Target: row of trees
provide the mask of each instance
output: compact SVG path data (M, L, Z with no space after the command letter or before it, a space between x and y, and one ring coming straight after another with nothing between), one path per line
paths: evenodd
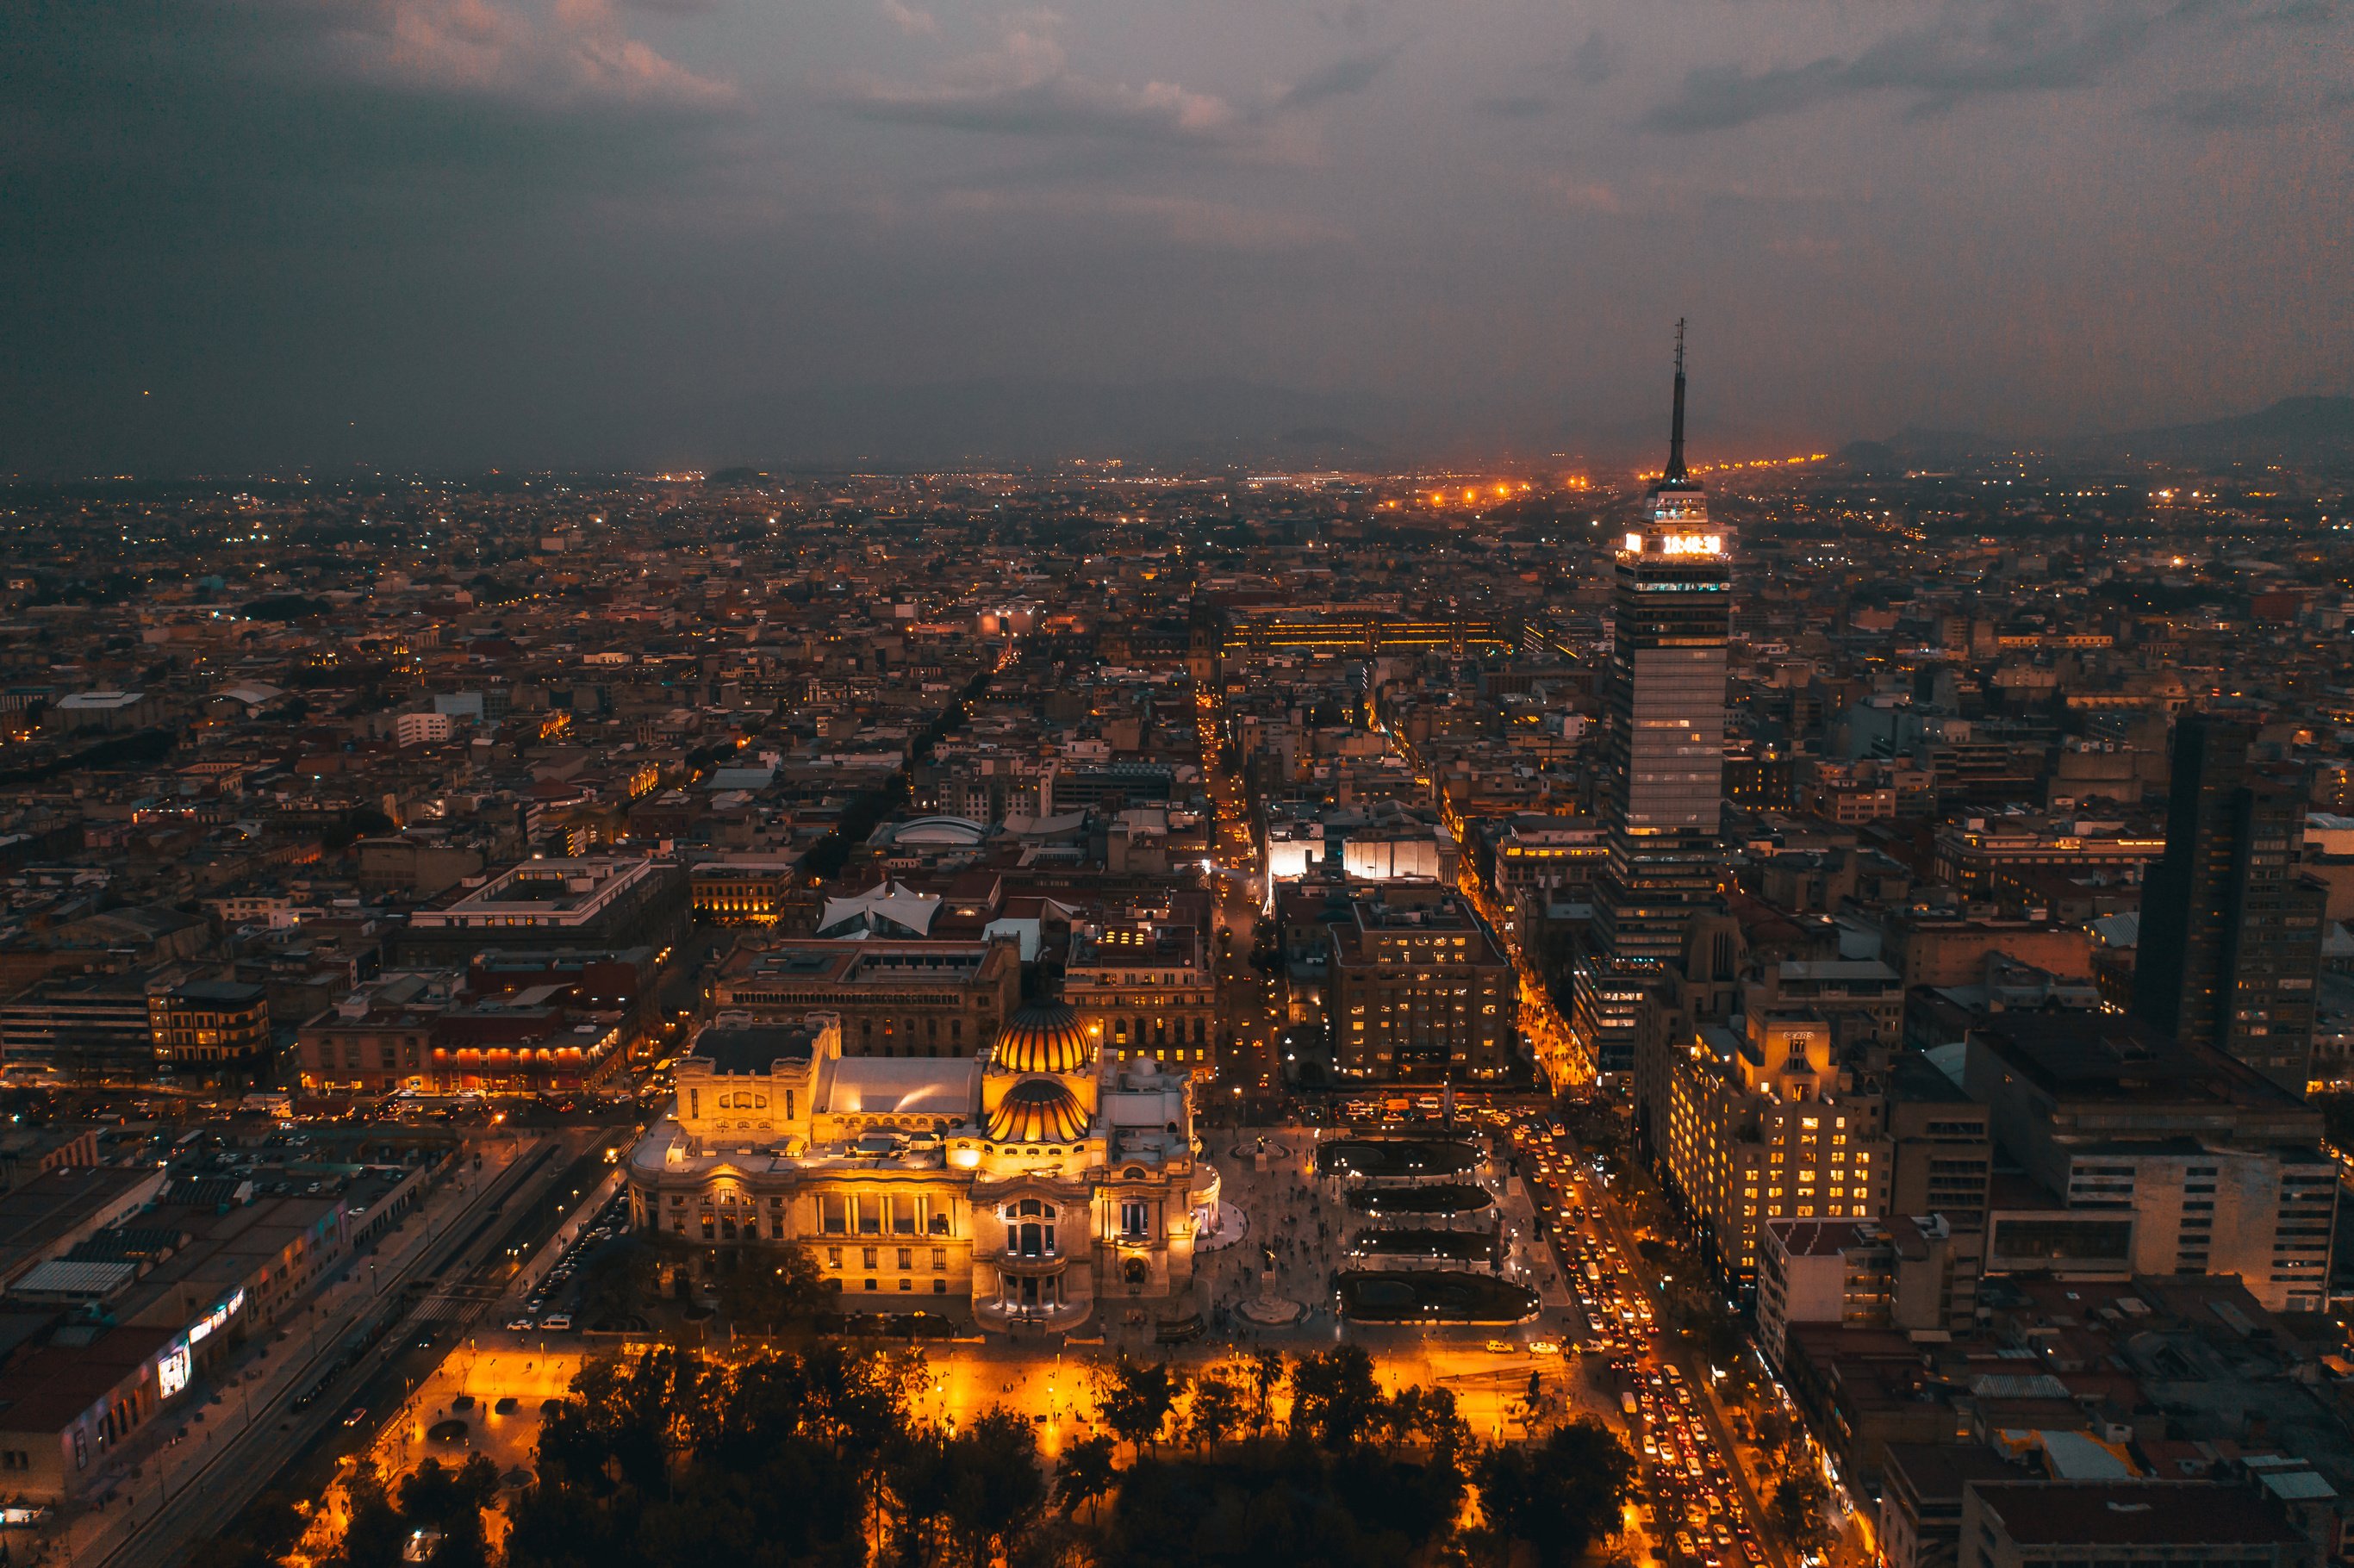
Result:
M401 1568L405 1563L422 1560L432 1568L488 1568L494 1559L490 1538L490 1508L501 1490L501 1478L489 1457L479 1454L453 1467L429 1458L394 1487L387 1487L371 1465L363 1464L335 1483L317 1505L273 1489L243 1511L234 1528L198 1544L188 1558L188 1568L280 1568L282 1563L314 1563L324 1552L344 1568Z
M1447 1390L1383 1390L1364 1352L1351 1346L1290 1360L1269 1351L1194 1372L1125 1359L1103 1372L1094 1391L1101 1432L1068 1445L1051 1467L1039 1452L1033 1421L999 1408L965 1422L931 1420L918 1407L932 1380L920 1354L823 1348L763 1353L734 1366L672 1348L587 1366L543 1426L535 1483L508 1494L504 1536L484 1529L482 1509L497 1489L486 1465L408 1480L394 1498L364 1479L351 1488L350 1523L331 1568L387 1568L414 1529L440 1531L429 1560L442 1568L471 1568L502 1555L508 1568L705 1568L717 1563L771 1568L879 1563L915 1568L1256 1565L1347 1568L1451 1560L1507 1564L1522 1542L1543 1565L1570 1563L1615 1529L1634 1470L1619 1441L1590 1421L1562 1425L1531 1444L1489 1447L1473 1439Z
M1446 1544L1502 1563L1516 1541L1532 1544L1541 1563L1573 1563L1596 1540L1612 1532L1633 1480L1632 1460L1617 1438L1591 1420L1559 1425L1536 1444L1487 1447L1475 1442L1446 1389L1383 1389L1364 1350L1345 1346L1289 1361L1269 1349L1185 1376L1169 1364L1118 1360L1097 1379L1097 1409L1110 1435L1084 1440L1066 1454L1057 1473L1057 1501L1068 1514L1117 1488L1120 1500L1113 1540L1125 1554L1151 1557L1152 1542L1182 1527L1160 1506L1172 1491L1198 1494L1202 1480L1233 1479L1238 1464L1274 1494L1338 1502L1359 1553ZM1173 1438L1204 1457L1171 1466L1161 1458L1161 1444ZM1222 1465L1206 1459L1210 1452L1240 1438L1245 1451ZM1119 1443L1136 1452L1136 1464L1123 1476L1112 1467ZM1467 1489L1477 1492L1477 1522L1461 1529ZM1377 1526L1375 1540L1361 1539L1366 1525Z

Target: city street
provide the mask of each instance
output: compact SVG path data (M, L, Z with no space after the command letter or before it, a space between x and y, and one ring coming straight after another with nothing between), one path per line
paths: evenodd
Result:
M69 1508L44 1539L47 1550L82 1563L168 1562L163 1544L190 1536L189 1516L221 1495L223 1478L269 1477L302 1446L285 1418L292 1400L333 1357L341 1340L451 1241L454 1230L474 1217L520 1160L537 1150L539 1139L502 1139L482 1147L483 1168L477 1173L467 1155L449 1183L431 1194L366 1258L355 1257L309 1304L270 1333L256 1336L181 1406L163 1412L133 1441L115 1450L87 1493L93 1502Z
M1219 926L1227 933L1217 955L1218 1018L1222 1037L1231 1043L1221 1061L1221 1092L1232 1097L1245 1091L1273 1089L1282 1085L1281 1040L1286 1015L1279 980L1255 969L1249 960L1258 940L1261 920L1259 867L1249 799L1241 780L1224 766L1224 715L1219 694L1201 689L1195 698L1201 767L1215 819L1212 831L1212 885Z
M151 1441L167 1446L124 1456L111 1502L70 1515L50 1548L77 1563L159 1568L177 1560L190 1540L226 1526L252 1497L340 1425L376 1372L411 1349L412 1325L447 1320L440 1297L428 1297L378 1338L355 1368L328 1374L348 1334L393 1303L410 1280L438 1274L447 1285L496 1261L503 1209L526 1207L560 1177L587 1134L574 1132L496 1139L482 1144L482 1170L463 1160L458 1175L387 1237L372 1257L355 1258L309 1308L217 1377L207 1403L155 1425ZM292 1401L326 1374L329 1386L307 1407L294 1411ZM465 1297L452 1295L457 1312L467 1310Z

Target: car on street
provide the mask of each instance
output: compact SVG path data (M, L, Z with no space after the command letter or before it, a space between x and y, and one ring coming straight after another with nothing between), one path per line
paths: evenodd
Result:
M354 1427L359 1425L367 1416L367 1407L364 1405L355 1405L343 1418L342 1425L346 1427Z

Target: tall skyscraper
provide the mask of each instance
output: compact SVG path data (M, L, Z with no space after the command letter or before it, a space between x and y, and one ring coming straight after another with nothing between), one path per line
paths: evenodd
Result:
M2307 1085L2327 892L2297 871L2305 812L2301 793L2252 767L2247 726L2200 714L2180 719L2174 742L2166 852L2145 882L2133 994L2133 1012L2175 1038L2217 1047L2299 1096Z
M1710 524L1703 487L1690 476L1684 459L1685 380L1681 326L1679 323L1670 448L1667 467L1647 497L1643 527L1625 534L1617 556L1613 643L1606 686L1605 779L1601 805L1609 855L1597 891L1595 916L1574 976L1573 1025L1604 1074L1630 1070L1638 1011L1651 977L1678 955L1691 914L1713 900L1722 857L1721 805L1728 638L1731 621L1731 560L1725 535Z

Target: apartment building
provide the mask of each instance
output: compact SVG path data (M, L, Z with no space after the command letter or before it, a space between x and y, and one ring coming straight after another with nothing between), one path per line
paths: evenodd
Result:
M1349 923L1331 927L1330 1004L1336 1069L1346 1077L1372 1080L1466 1082L1501 1076L1511 1061L1516 1037L1517 976L1508 958L1460 899L1448 895L1418 907L1395 907L1380 898L1352 900Z
M1878 1094L1850 1094L1847 1076L1831 1059L1829 1024L1812 1012L1781 1010L1739 1015L1728 1026L1704 1025L1681 1056L1670 1060L1664 1125L1654 1136L1669 1178L1684 1199L1724 1287L1744 1297L1755 1287L1762 1226L1770 1219L1858 1219L1885 1214L1894 1160Z

